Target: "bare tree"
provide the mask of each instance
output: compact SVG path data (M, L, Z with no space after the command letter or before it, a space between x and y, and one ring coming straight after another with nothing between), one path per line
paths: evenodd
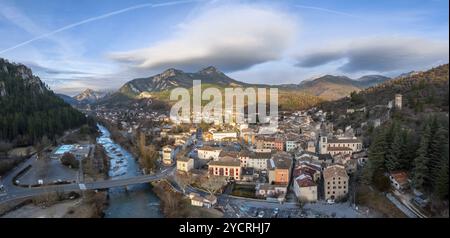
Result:
M211 176L209 177L205 177L205 179L202 184L203 189L204 188L212 195L223 187L226 183L226 179L225 177L215 176Z
M187 186L192 184L193 182L193 180L191 176L188 176L184 174L177 173L174 177L176 183L180 186L183 191L184 194L185 192L185 190Z

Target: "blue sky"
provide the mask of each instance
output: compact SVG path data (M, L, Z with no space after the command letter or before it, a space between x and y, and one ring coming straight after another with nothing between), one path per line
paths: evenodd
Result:
M87 87L100 90L114 90L133 78L150 76L172 67L193 72L212 64L237 80L270 84L293 83L327 74L346 75L354 78L367 74L380 74L392 76L413 70L422 70L448 62L449 24L448 0L442 0L287 0L283 1L193 0L170 1L140 0L127 1L87 0L0 0L0 57L27 65L55 91L73 95Z

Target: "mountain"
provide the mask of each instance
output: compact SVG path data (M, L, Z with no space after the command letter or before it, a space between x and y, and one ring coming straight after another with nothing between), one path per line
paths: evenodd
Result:
M409 72L400 74L400 75L395 78L403 78L408 77L421 73L420 71L411 71Z
M360 77L356 81L359 83L360 87L364 87L365 88L377 85L382 83L391 79L391 78L385 76L379 75L368 75Z
M201 80L203 84L214 84L222 86L245 86L246 84L230 78L214 67L210 66L195 73L187 73L173 68L166 70L160 74L146 78L140 78L129 81L119 89L119 92L128 96L134 97L144 92L159 92L178 87L191 88L193 80Z
M102 92L92 90L88 88L79 94L73 97L78 103L83 104L89 104L97 102L97 101L102 98L107 94Z
M86 118L83 114L74 109L51 91L47 87L38 77L33 75L31 70L24 65L11 63L6 60L0 58L0 141L7 141L12 142L16 145L26 145L33 144L41 140L45 136L51 140L68 129L77 127L85 123Z
M377 75L366 76L356 80L343 76L326 75L312 80L304 81L299 84L269 85L257 84L249 84L232 79L213 66L210 66L194 73L188 73L181 70L171 68L159 74L150 77L134 79L126 83L115 93L99 101L99 104L117 104L126 105L131 100L137 100L150 99L168 102L170 94L169 90L177 87L181 87L191 89L193 80L201 80L204 88L213 86L222 90L226 87L266 87L264 88L276 87L279 89L280 101L279 99L280 108L288 110L304 109L305 107L312 106L323 100L334 100L348 96L351 92L358 91L381 82L388 80L389 78Z
M55 95L62 99L67 103L71 105L77 105L79 102L77 100L70 96L63 94L57 94Z
M368 87L373 86L380 83L390 79L390 78L378 75L374 75L364 76L356 80L350 78L345 76L326 75L311 80L307 80L303 81L299 84L290 84L280 85L281 88L293 90L298 90L312 95L317 96L325 100L334 100L342 98L348 96L355 91L357 92Z
M315 79L311 81L304 81L299 84L299 89L303 91L307 92L313 95L318 96L326 100L332 100L344 97L348 95L354 91L360 91L361 87L353 80L345 76L341 76L325 75L325 76Z
M210 87L215 87L223 92L224 88L231 87L255 87L253 88L262 87L266 88L275 87L279 87L279 100L280 110L296 110L309 108L322 101L319 97L309 94L305 92L295 91L275 85L249 84L232 79L214 67L211 66L194 73L189 73L174 69L169 69L159 74L146 78L141 78L132 80L126 83L115 93L100 100L98 104L106 106L126 106L132 103L151 100L152 102L151 106L159 109L164 108L173 102L169 101L170 93L170 89L177 87L181 87L189 89L192 95L193 80L201 80L203 89Z
M349 97L330 102L325 102L320 106L326 111L333 111L337 115L343 115L348 108L374 108L374 112L381 108L386 108L382 105L388 105L389 101L393 100L396 94L402 94L402 114L408 114L408 118L417 118L419 114L425 114L439 112L448 112L449 86L449 65L445 64L431 69L424 72L417 72L390 80L363 90ZM366 116L370 116L370 111L368 115L364 114L358 124L367 120ZM344 123L350 123L348 120Z

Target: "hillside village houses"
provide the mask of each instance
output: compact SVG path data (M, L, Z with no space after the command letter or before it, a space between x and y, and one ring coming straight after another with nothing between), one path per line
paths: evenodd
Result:
M353 135L351 128L344 130L334 130L333 124L324 122L326 113L316 109L306 111L289 114L281 116L277 130L260 130L259 125L237 124L232 127L228 126L210 125L208 130L199 134L195 127L184 133L173 133L171 128L160 127L160 136L169 137L180 143L173 146L163 146L163 162L168 165L175 162L178 171L189 175L196 171L205 171L205 177L223 177L235 183L253 184L255 191L255 197L265 199L275 199L282 202L291 191L300 202L315 202L322 199L340 199L348 194L348 174L353 173L367 158L362 147L362 141ZM197 196L192 196L192 203L200 206L207 206L204 199ZM186 149L187 154L174 156L174 148ZM321 183L325 183L325 187L317 186ZM323 192L317 191L323 188Z
M243 183L254 187L256 198L284 200L289 192L294 194L300 202L314 202L320 200L338 200L348 195L349 183L349 174L353 173L367 162L368 156L361 139L357 137L357 128L353 129L349 126L342 128L337 128L331 123L326 121L327 113L316 108L292 113L282 113L278 120L278 127L270 127L245 123L230 125L209 125L208 129L200 130L198 125L192 125L189 129L177 130L175 126L168 123L168 116L135 108L131 108L125 112L112 109L98 108L94 111L100 117L120 127L121 132L129 135L142 132L153 137L157 141L169 141L161 138L165 138L171 141L162 146L161 157L163 164L170 165L176 163L177 171L185 173L189 176L224 177L235 183ZM400 190L408 185L407 176L399 172L390 174L391 185ZM193 203L203 206L210 206L206 200L197 196L192 196ZM391 104L397 109L401 109L401 97L397 96ZM355 108L354 113L364 110L361 108ZM152 127L144 126L149 122L153 122ZM371 119L364 123L370 123Z

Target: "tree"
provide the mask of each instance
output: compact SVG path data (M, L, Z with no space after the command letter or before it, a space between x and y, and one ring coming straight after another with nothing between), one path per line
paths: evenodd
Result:
M442 199L448 199L449 197L449 168L448 147L448 142L447 145L447 156L443 160L440 168L437 172L436 177L435 193Z
M395 123L392 127L392 129L390 135L392 138L389 148L388 152L386 154L386 167L389 171L393 171L399 169L400 167L400 162L402 154L403 140L402 133L401 135L401 130L397 123Z
M145 134L141 133L140 132L139 140L138 145L139 143L139 151L140 155L139 160L140 164L144 170L144 173L153 171L154 170L156 166L156 162L159 157L159 153L155 147L154 145L146 146L146 141Z
M370 182L372 182L375 174L376 174L381 171L385 171L385 155L387 146L386 141L386 135L385 130L381 129L379 129L376 133L375 137L369 149L368 158L368 164L365 175L365 179Z
M428 164L429 172L430 176L435 175L439 173L443 164L448 158L448 131L439 125L435 134L431 139L429 146L429 160ZM432 182L433 188L436 182L435 180L436 176L433 176Z
M174 177L175 182L180 186L183 191L184 194L185 192L186 187L192 184L193 180L191 176L184 175L179 173L177 173Z
M222 188L226 183L226 179L225 177L217 176L208 176L210 177L205 177L205 179L202 184L203 189L204 188L212 195Z
M61 158L61 163L66 166L68 166L75 169L78 169L79 165L79 163L78 161L72 153L66 152L66 154L65 152Z
M414 187L420 190L423 190L426 182L429 178L428 175L428 169L427 165L429 161L428 152L429 143L431 135L431 129L429 124L427 123L422 133L419 147L417 151L417 155L415 159L414 160L413 179L413 183Z

